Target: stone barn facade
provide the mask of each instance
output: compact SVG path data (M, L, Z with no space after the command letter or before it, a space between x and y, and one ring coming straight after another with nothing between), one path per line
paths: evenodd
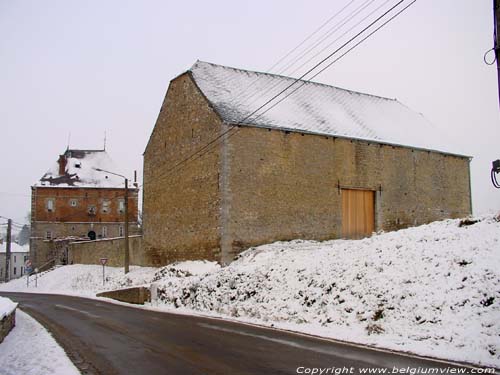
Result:
M191 69L172 80L144 154L143 246L147 263L158 265L178 260L207 259L228 263L240 252L252 246L279 240L305 239L324 240L338 238L359 238L380 230L389 231L447 218L463 217L471 214L470 157L454 153L438 143L441 139L424 117L395 100L305 81L296 82L285 94L291 94L275 107L267 106L253 113L269 99L296 81L292 78L231 68L198 61Z

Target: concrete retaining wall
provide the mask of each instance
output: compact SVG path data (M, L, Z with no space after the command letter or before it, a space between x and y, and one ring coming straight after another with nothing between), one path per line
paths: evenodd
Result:
M151 301L151 295L150 290L144 287L136 287L134 288L130 288L99 293L97 296L100 297L104 297L113 299L124 302L136 304L145 304L143 303Z

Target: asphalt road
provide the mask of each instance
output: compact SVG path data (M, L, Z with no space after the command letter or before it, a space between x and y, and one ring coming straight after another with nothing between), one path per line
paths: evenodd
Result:
M94 300L67 296L1 292L0 294L20 303L19 307L43 324L53 335L83 374L149 374L309 374L313 373L312 368L330 369L326 374L334 374L334 368L343 373L358 374L360 368L387 368L391 374L394 368L402 369L408 374L418 368L447 368L446 364L332 342L302 335L219 320L151 311Z

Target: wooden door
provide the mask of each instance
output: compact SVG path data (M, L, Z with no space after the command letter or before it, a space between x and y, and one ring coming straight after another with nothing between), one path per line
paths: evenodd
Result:
M374 191L364 190L342 189L342 237L354 239L370 236L375 230L375 198Z

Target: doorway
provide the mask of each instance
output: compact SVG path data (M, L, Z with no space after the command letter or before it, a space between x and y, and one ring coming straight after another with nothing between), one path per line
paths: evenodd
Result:
M346 189L342 189L342 238L357 239L370 236L375 230L375 192L370 190Z

